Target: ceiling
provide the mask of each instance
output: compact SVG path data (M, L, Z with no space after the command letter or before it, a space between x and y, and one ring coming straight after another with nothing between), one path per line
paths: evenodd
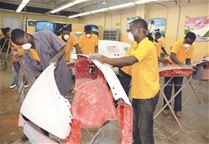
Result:
M97 10L97 9L109 7L125 3L137 1L135 0L89 0L65 9L56 13L52 14L49 12L52 10L59 7L64 5L70 2L72 2L75 0L30 0L28 4L27 4L25 8L23 8L22 12L26 12L37 13L54 15L65 16L69 16L84 12L87 12L93 10ZM16 10L21 2L23 0L0 0L0 10L5 10L16 11ZM153 3L160 3L168 1L176 2L180 0L157 0L157 1ZM154 2L150 3L151 4ZM191 0L187 0L189 1Z

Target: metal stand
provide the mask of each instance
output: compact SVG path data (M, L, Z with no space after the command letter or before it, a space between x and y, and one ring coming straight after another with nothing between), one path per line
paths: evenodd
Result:
M10 43L10 39L5 39L5 40L2 47L0 51L1 57L1 62L4 62L5 68L7 65L7 61L8 57L10 54L9 55ZM6 53L3 53L3 50L6 49ZM8 43L8 45L6 48L6 43Z
M161 111L158 111L154 116L154 120L165 108L166 107L168 106L171 112L179 126L182 130L184 133L184 130L180 122L176 116L173 109L172 108L170 104L170 103L183 89L188 83L192 83L190 82L192 77L189 77L187 80L178 91L174 94L172 98L168 101L165 95L163 89L164 91L164 89L173 78L172 76L167 82L160 90L161 93L166 102L166 104L159 110Z

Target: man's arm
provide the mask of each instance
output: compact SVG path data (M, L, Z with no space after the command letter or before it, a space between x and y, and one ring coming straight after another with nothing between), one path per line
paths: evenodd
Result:
M164 64L168 65L166 64L172 64L168 59L164 58L158 57L158 61L163 63Z
M184 64L180 62L176 56L176 54L175 53L171 53L170 56L171 60L176 64L181 65Z
M76 50L76 54L82 54L81 48L79 47L78 43L74 45L74 46Z
M161 50L167 55L165 56L169 56L164 47L161 47Z
M96 42L95 45L95 53L98 53L98 51L99 39L97 35L93 35L96 37L94 37Z
M98 46L99 45L95 46L95 53L98 53Z
M135 56L129 56L118 58L110 58L103 56L96 57L92 56L89 58L91 60L96 59L101 62L104 63L106 63L116 67L121 67L131 65L139 61L138 60Z

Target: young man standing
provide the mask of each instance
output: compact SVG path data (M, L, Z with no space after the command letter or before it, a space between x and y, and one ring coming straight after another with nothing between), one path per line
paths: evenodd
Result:
M73 33L71 33L69 28L65 27L63 27L62 32L60 36L57 36L65 43L66 43L65 47L65 51L64 58L66 62L69 62L70 60L70 58L72 47L76 48L75 49L77 54L80 54L81 53L80 49L78 45L78 41L76 37Z
M161 49L165 55L168 56L169 56L165 49L165 41L163 37L162 37L160 32L156 32L155 34L155 38L154 43L156 47L157 51L158 57L162 57L160 55L161 53Z
M196 35L192 32L190 32L186 34L183 41L176 41L172 47L170 55L170 60L171 58L172 62L178 65L183 66L191 65L191 59L193 56L193 52L194 46L192 45L196 38ZM175 93L181 88L183 80L183 77L174 77L168 84L164 89L164 92L166 97L168 101L171 99L171 96L173 84L174 84ZM182 103L182 91L175 97L174 104L174 109L176 116L180 118L181 117ZM169 114L168 105L163 111L164 116ZM167 83L170 79L170 77L165 77L165 83ZM164 104L165 106L166 102L164 99Z
M136 46L129 56L118 58L108 58L103 56L99 57L90 57L90 59L98 59L100 62L107 63L114 66L121 67L131 65L131 74L132 78L131 85L131 92L133 111L133 132L134 144L154 144L153 127L153 114L157 104L159 97L159 87L160 89L159 81L158 62L156 50L154 44L146 37L147 29L147 24L145 20L141 19L137 19L130 23L130 31L134 39L137 43Z
M89 55L91 53L98 53L98 47L99 41L97 35L93 34L92 31L91 26L85 26L84 30L85 34L81 36L80 35L79 42L79 47L80 47L82 52L84 53L82 54Z

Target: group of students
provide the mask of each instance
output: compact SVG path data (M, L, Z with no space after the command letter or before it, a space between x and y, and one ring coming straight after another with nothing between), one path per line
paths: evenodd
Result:
M18 78L20 66L19 62L19 58L24 58L23 62L29 60L25 58L26 53L30 53L28 54L32 56L28 59L32 59L33 61L32 65L34 65L33 67L26 63L26 69L30 68L30 70L27 70L30 75L29 76L37 77L44 69L48 66L49 62L53 57L59 50L63 49L61 54L60 55L64 54L64 60L69 63L70 59L71 51L73 47L76 49L76 53L79 54L84 54L89 55L87 54L98 52L98 39L97 35L93 34L90 26L85 26L84 30L85 34L81 36L80 37L78 41L77 37L72 33L71 33L69 28L65 27L62 28L62 32L60 36L57 37L54 33L48 31L38 32L33 35L32 35L25 33L20 29L14 29L13 32L10 28L10 35L12 31L12 38L11 36L13 48L13 56L17 55L18 59L17 58L13 60L12 65L13 74L13 78L12 82L10 86L11 89L18 87ZM44 51L51 54L46 62L44 55L43 58L45 59L39 58L46 53L42 54L41 51ZM23 75L24 87L28 87L28 82L25 77ZM20 43L16 42L15 44L15 42L18 38L22 39ZM24 48L24 43L29 43L25 46L29 46L31 44L30 48L25 47ZM32 72L37 71L36 68L40 72L35 72L32 76ZM21 37L20 38L19 34L26 35ZM54 44L50 43L52 42L56 43ZM70 70L70 75L72 74ZM53 49L55 50L50 50Z
M110 58L102 56L91 56L90 59L96 59L103 63L107 63L116 67L120 67L120 74L121 82L127 94L129 93L129 83L131 87L130 95L132 99L133 115L133 144L154 144L153 127L153 116L159 97L159 91L160 87L159 80L158 63L160 60L163 62L176 64L182 66L187 66L191 64L191 59L193 55L193 51L194 47L192 45L196 38L195 34L191 32L187 33L183 40L176 41L173 45L170 54L170 59L164 59L160 59L160 53L161 49L168 55L165 50L160 41L158 32L155 36L155 40L149 35L147 38L148 31L148 27L147 22L143 19L139 18L130 23L130 27L128 36L131 40L135 40L131 47L127 50L126 56L119 58ZM175 87L175 93L181 88L183 77L176 77L171 80L168 86L164 89L167 99L170 100L171 96L172 86L174 83ZM182 104L181 99L181 91L175 98L174 106L174 110L177 117L181 117ZM166 115L168 115L168 106L163 112ZM170 78L165 77L165 83ZM166 103L164 100L164 106Z
M164 49L164 47L160 46L160 42L158 34L152 42L147 36L148 30L147 22L143 19L139 18L130 23L129 35L132 39L134 41L132 45L128 50L126 56L119 58L110 58L103 56L89 56L90 60L96 59L103 63L107 63L120 68L121 80L123 86L126 92L129 93L129 83L131 87L130 95L132 99L133 115L133 136L134 144L154 144L153 127L153 116L159 97L159 92L160 86L159 82L158 61L160 58L159 51ZM55 80L60 93L65 97L69 91L71 84L71 75L66 64L70 59L70 52L73 46L75 47L77 53L89 54L93 52L98 52L98 37L93 34L90 27L85 27L85 34L81 36L78 41L76 38L67 28L63 28L62 35L58 37L53 33L49 31L44 31L38 32L32 35L27 33L20 29L14 29L11 33L11 39L15 49L17 51L24 49L23 59L25 67L29 75L29 76L38 77L50 63L56 63L57 67L55 70ZM196 38L194 33L188 32L182 41L175 42L171 50L170 57L170 62L183 66L187 64L191 64L191 59L193 55L193 45L192 45ZM165 94L168 100L171 98L172 83L175 83L175 93L181 86L183 78L174 78L166 88L165 86ZM175 99L174 109L178 117L180 117L180 113L182 109L181 102L181 92ZM168 114L168 109L166 108L163 114ZM169 78L165 78L166 83Z
M69 29L64 27L60 36L55 35L54 33L46 30L38 32L32 35L27 33L20 29L15 29L10 32L11 33L10 37L13 48L13 55L18 58L13 62L13 66L17 64L21 61L23 65L23 69L27 72L27 79L32 77L37 78L49 65L53 63L56 65L55 74L55 79L56 83L61 95L65 97L68 95L72 84L71 78L73 73L68 69L67 64L70 60L70 56L72 47L75 47L77 55L80 53L88 55L89 53L93 53L97 52L98 48L98 37L92 33L92 30L90 26L86 26L84 29L85 33L77 40L76 36L71 33ZM12 83L10 88L15 88L18 84L18 79L13 79ZM18 78L19 70L18 68L18 75L15 70L12 76ZM23 141L29 140L24 134L22 138ZM26 87L27 82L24 86ZM48 133L44 131L44 133ZM23 81L26 82L28 81Z

